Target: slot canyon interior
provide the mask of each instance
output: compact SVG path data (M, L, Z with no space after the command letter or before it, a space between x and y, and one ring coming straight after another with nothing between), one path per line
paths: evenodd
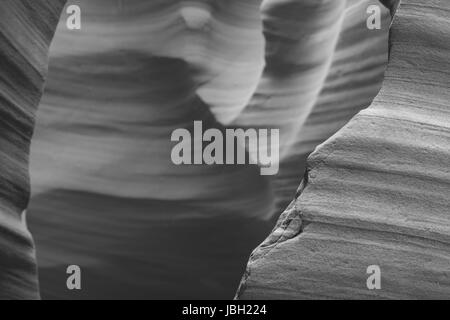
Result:
M442 0L419 1L319 0L2 0L0 10L0 299L441 299L450 297L450 61L450 1ZM270 147L279 149L279 172L271 176L261 175L259 165L175 165L170 157L172 148L171 133L179 127L193 131L193 121L202 121L204 128L280 129L279 143ZM383 271L383 290L366 290L366 267L379 264ZM66 267L77 264L82 270L83 290L66 290ZM68 6L81 7L81 30L67 29ZM367 28L368 6L380 7L381 28Z

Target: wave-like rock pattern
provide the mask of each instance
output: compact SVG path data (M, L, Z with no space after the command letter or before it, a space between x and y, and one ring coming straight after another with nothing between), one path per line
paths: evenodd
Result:
M329 52L331 61L326 72L326 78L320 86L319 94L313 97L309 103L314 102L299 116L299 126L292 131L294 135L281 163L281 168L276 180L277 208L281 211L285 209L295 195L295 191L303 175L306 159L316 146L323 142L345 125L351 118L361 110L368 107L381 88L381 84L387 61L388 49L388 29L391 20L388 11L381 6L382 12L381 30L370 30L366 27L367 11L368 6L379 3L375 1L347 1L344 11L339 5L334 9L327 9L338 13L329 12L328 16L341 16L342 23L334 27L329 23L321 25L316 34L325 32L329 34L338 33L339 37L333 51ZM267 121L264 117L264 111L254 117L262 120L267 126ZM325 11L318 2L315 2L316 9L323 15ZM297 101L293 98L292 105L305 105L304 101ZM310 72L306 72L304 83L310 82ZM286 113L284 118L287 122L292 121ZM317 70L315 65L311 64L311 70ZM275 105L273 109L277 110L280 106ZM297 58L302 62L302 55ZM306 86L301 82L301 88ZM280 100L286 99L281 96ZM315 50L322 51L316 47Z
M48 86L39 108L39 119L32 149L32 166L33 196L29 212L29 223L36 240L43 298L226 298L234 295L250 252L271 229L269 218L273 213L273 196L268 180L260 176L258 166L175 166L171 160L171 132L178 128L192 128L194 120L203 120L203 126L223 129L227 119L236 117L254 90L262 69L264 45L257 1L125 1L121 3L101 0L68 2L77 3L82 10L82 29L78 31L69 30L64 26L67 15L63 15L51 48ZM81 265L85 288L78 294L64 288L65 267L71 264Z
M54 32L64 1L45 1L1 0L0 5L0 193L0 299L16 299L23 298L34 299L39 297L34 245L24 220L24 211L28 204L30 192L29 173L29 149L35 118L35 112L41 96L47 69L48 48Z
M37 127L32 150L32 174L33 196L29 212L30 225L37 242L43 297L100 297L219 298L232 296L249 251L266 235L270 217L275 213L275 202L281 203L291 196L302 173L302 161L316 144L328 138L357 112L369 104L379 88L387 54L387 11L383 11L383 28L379 31L365 29L366 9L375 0L329 1L265 1L261 4L259 0L219 1L130 1L84 0L67 3L80 5L82 10L82 30L68 30L65 25L67 14L62 15L51 53L49 81L40 107ZM273 127L281 129L282 170L274 185L260 175L256 166L219 167L215 166L177 167L170 163L170 134L174 128L191 127L193 120L203 120L208 127ZM84 289L78 294L65 289L65 266L78 263L82 268ZM27 5L31 18L36 7Z
M325 1L326 11L314 1L261 2L256 0L236 1L129 1L112 4L105 0L68 2L82 8L82 30L67 30L63 14L50 54L50 70L46 93L42 100L32 154L33 197L29 212L31 228L37 243L43 297L229 298L233 296L250 252L270 230L270 218L275 212L275 197L278 193L256 167L186 166L176 167L171 162L169 136L175 128L192 126L193 120L202 120L210 127L242 126L281 128L283 154L289 153L302 125L308 118L325 86L334 86L336 96L353 85L352 106L342 101L340 123L368 105L379 89L387 55L387 29L369 32L365 26L366 7L378 1ZM85 290L79 293L68 292L64 286L64 267L75 263L82 267ZM292 187L282 185L293 193L298 182L293 179ZM299 165L292 160L291 172ZM332 130L319 137L326 140ZM389 23L385 10L383 24Z
M361 112L336 134L318 147L308 160L307 171L297 198L283 214L271 235L252 255L238 294L239 299L308 299L319 298L448 299L450 295L450 174L448 162L450 158L450 122L449 103L450 3L444 0L429 1L425 4L417 0L403 0L399 10L391 33L391 58L381 92L369 108ZM368 290L366 268L371 265L378 265L381 270L381 290Z

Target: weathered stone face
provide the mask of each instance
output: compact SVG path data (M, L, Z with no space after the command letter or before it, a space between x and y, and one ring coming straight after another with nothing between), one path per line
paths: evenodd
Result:
M421 1L410 0L402 2L391 30L391 57L381 92L369 108L362 111L335 135L317 148L307 161L307 175L296 199L282 216L269 238L252 254L237 297L243 299L319 299L323 298L346 299L447 299L450 295L450 173L448 163L450 157L449 74L450 32L449 15L450 3L446 1L434 1L424 8ZM374 290L371 275L378 268L380 272L380 288Z
M325 1L327 10L322 10L316 1L228 1L128 1L119 7L108 1L78 1L82 9L82 29L77 31L69 30L61 22L50 53L50 70L47 91L42 100L32 152L33 197L29 211L30 223L38 248L43 296L70 296L55 275L67 265L79 261L91 289L84 291L87 296L123 296L123 286L129 287L126 294L141 297L206 297L232 298L236 289L250 252L269 232L275 205L282 206L291 199L302 175L301 161L316 145L330 136L359 110L368 106L380 88L387 56L387 27L389 19L386 9L382 13L383 30L366 29L366 7L378 1ZM280 144L282 171L274 180L261 176L257 166L174 166L170 159L172 145L168 141L174 129L192 126L194 120L203 120L204 127L280 128ZM87 239L99 245L87 245ZM351 84L352 93L345 92Z
M378 296L355 287L366 277L364 263L389 265L387 279L394 279L394 272L406 271L406 276L379 297L398 297L408 281L415 281L426 288L416 293L418 297L443 293L430 284L437 278L443 284L447 260L446 175L445 103L443 68L439 67L448 44L427 30L447 29L439 23L412 22L403 14L393 31L393 56L385 86L374 104L337 133L355 114L369 106L380 88L388 52L389 11L382 7L380 31L366 28L367 7L380 4L375 0L297 0L143 1L81 0L82 29L67 29L65 9L49 53L48 48L65 1L2 1L0 7L0 241L0 269L0 298L37 298L38 294L33 244L22 214L28 205L30 186L28 173L30 141L46 74L48 55L51 59L45 93L40 104L31 153L32 200L28 210L30 228L37 243L43 297L62 298L232 298L249 253L267 235L271 218L291 200L305 169L305 158L324 141L309 160L307 176L298 199L282 216L273 234L253 255L239 298L271 297L297 298L325 296L338 297ZM280 130L280 173L271 179L261 176L258 166L174 166L170 159L170 134L175 128L188 127L198 119L208 128L276 128ZM75 294L64 287L67 265L80 264L87 289ZM431 272L418 281L407 270ZM422 30L424 36L415 40L407 28ZM405 13L416 11L414 0L405 4ZM394 14L397 1L382 1ZM407 38L417 49L395 40ZM425 52L431 61L414 60ZM417 254L421 245L431 249L425 254ZM418 186L426 186L426 196L420 195Z
M381 3L387 7L390 11L392 17L394 17L399 5L400 5L401 0L380 0Z
M33 243L25 223L23 212L28 204L30 191L29 172L29 149L35 121L35 114L43 89L47 68L48 48L54 33L61 9L65 1L48 1L4 0L0 3L0 271L0 299L38 298L36 265Z

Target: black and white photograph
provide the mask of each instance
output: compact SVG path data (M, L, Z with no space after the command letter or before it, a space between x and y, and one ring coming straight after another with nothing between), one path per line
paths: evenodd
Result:
M305 300L450 300L450 0L0 0L0 300L178 300L177 307L164 306L178 319L251 317L273 318L278 314L270 301L288 301L298 310Z

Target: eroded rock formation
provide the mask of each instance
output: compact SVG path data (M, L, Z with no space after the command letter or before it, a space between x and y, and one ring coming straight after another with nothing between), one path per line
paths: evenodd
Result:
M450 2L443 0L430 1L425 4L417 0L404 0L399 9L391 32L391 57L381 92L369 108L361 112L342 129L315 150L308 160L306 174L296 199L282 215L275 229L266 241L252 254L237 297L241 299L310 299L321 298L448 299L450 295L450 154L449 77L450 29L449 18ZM372 265L379 266L381 271L381 290L368 290L366 269Z
M249 253L269 232L276 205L280 206L293 196L302 174L301 162L317 143L329 137L359 110L368 106L379 89L387 57L387 40L388 12L383 10L383 30L367 30L366 25L366 8L378 1L265 1L262 5L259 0L233 1L128 1L112 4L105 0L68 2L80 5L82 12L82 30L67 30L63 14L50 54L50 72L46 93L42 100L32 154L33 197L29 212L30 227L37 241L43 297L75 297L61 285L65 279L64 267L73 263L82 266L86 287L77 297L231 298L236 290ZM168 139L175 128L192 126L193 120L201 120L211 127L266 127L281 128L282 172L276 183L260 176L257 167L230 166L174 166L169 158L171 145Z
M0 1L0 299L39 298L34 247L33 242L26 226L23 212L28 204L30 191L29 174L29 148L35 120L35 112L41 96L47 69L47 61L48 47L52 38L64 1L52 0L45 1L4 0Z
M359 111L369 105L380 87L387 56L388 11L383 9L382 30L366 29L367 7L378 2L374 0L285 1L271 0L202 1L82 0L67 3L80 5L82 12L82 30L67 30L65 22L68 15L63 14L50 53L50 71L46 91L41 103L32 153L32 175L33 195L28 217L37 244L43 297L56 298L232 298L249 252L267 234L271 217L292 197L304 170L304 160L314 147L331 136ZM0 275L0 297L13 298L37 297L35 262L32 242L21 215L28 202L28 149L33 126L35 108L42 91L48 47L63 1L11 1L0 4L0 47L2 74L0 79L1 115L0 159L1 163L1 224L0 267L6 271ZM193 120L201 120L210 127L272 127L281 129L281 172L275 179L261 178L257 166L174 166L170 159L170 134L174 128L191 127ZM71 263L83 268L83 291L70 293L65 286L66 268ZM290 210L281 218L282 238L294 236L303 225L297 211ZM252 291L241 290L242 297L251 297Z

